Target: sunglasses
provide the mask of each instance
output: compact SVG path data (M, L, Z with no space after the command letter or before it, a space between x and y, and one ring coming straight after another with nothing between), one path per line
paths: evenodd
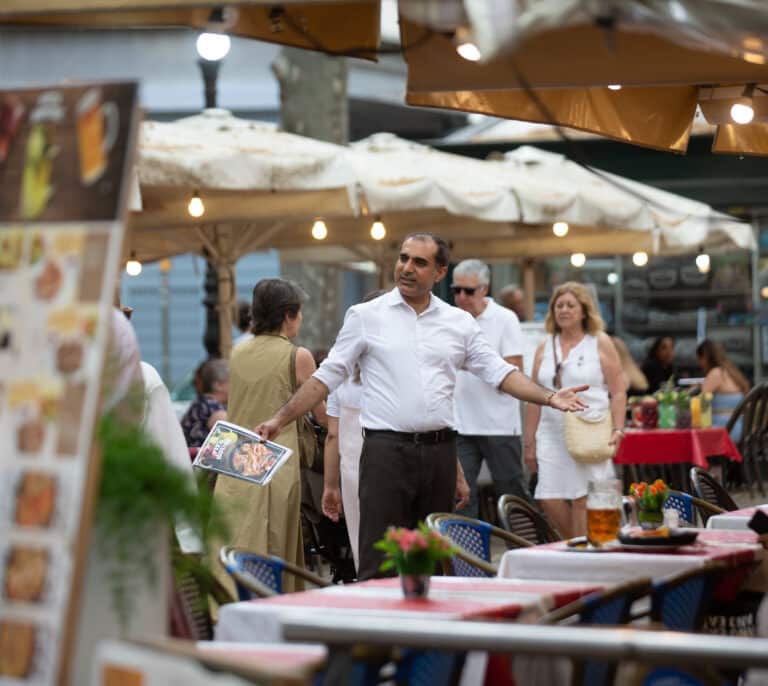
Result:
M456 285L451 285L450 289L454 295L457 295L463 291L466 295L470 296L474 295L477 289L476 287L464 287Z

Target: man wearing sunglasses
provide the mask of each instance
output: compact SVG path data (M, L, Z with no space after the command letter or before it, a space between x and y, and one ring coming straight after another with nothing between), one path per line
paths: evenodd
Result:
M496 499L506 492L529 500L522 469L521 432L521 419L519 401L467 371L460 370L457 374L454 398L454 412L458 455L466 479L470 488L470 499L465 514L476 519L479 515L477 480L484 461L491 474ZM453 271L451 288L456 306L472 315L493 350L505 360L519 369L523 368L522 355L523 341L519 320L513 311L501 306L488 296L490 273L488 266L479 260L469 259L459 263Z
M587 386L567 388L556 391L537 385L492 349L472 316L432 295L433 286L447 276L450 248L443 239L427 232L408 235L402 244L394 269L395 288L376 299L350 308L334 345L322 365L272 418L256 427L254 431L268 441L338 387L360 365L362 386L360 418L364 437L359 476L360 529L359 536L359 579L380 576L379 567L384 555L373 546L389 526L413 527L431 512L451 511L456 495L462 502L469 496L457 460L453 412L453 397L457 371L464 368L502 391L528 401L564 411L576 411L586 408L577 395Z

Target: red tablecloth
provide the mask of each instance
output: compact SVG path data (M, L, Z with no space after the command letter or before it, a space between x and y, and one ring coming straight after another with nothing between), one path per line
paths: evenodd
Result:
M718 427L705 429L657 429L647 430L631 429L627 431L614 458L615 464L659 464L690 463L708 470L708 456L723 455L734 461L741 462L741 456L725 428Z

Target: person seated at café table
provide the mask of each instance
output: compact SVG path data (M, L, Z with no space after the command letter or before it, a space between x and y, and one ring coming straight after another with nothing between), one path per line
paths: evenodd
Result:
M678 372L674 363L675 343L670 336L661 336L656 339L651 346L642 367L642 371L648 382L647 393L654 393L672 377L676 377Z
M216 421L227 419L227 410L226 406L229 393L229 366L227 361L222 359L212 359L207 361L201 366L199 374L199 388L197 384L198 378L196 374L196 387L198 394L181 420L181 424L187 444L191 448L201 446Z
M733 411L739 404L749 390L751 385L747 379L734 363L729 360L722 346L710 340L706 339L700 343L696 350L698 363L706 375L701 385L702 392L709 392L713 394L712 403L712 426L725 426L728 422ZM742 431L742 420L738 419L731 432L732 439L738 442Z

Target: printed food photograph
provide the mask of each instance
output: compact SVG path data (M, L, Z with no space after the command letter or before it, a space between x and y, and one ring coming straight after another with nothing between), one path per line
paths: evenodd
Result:
M0 676L22 679L27 677L31 674L35 649L36 629L34 625L30 623L3 619L0 623Z
M3 593L4 597L12 601L35 602L40 601L45 585L49 564L49 556L46 549L26 546L13 546L8 555L5 567Z
M21 526L46 527L52 522L57 490L56 476L48 473L37 471L26 471L21 478L17 491L16 500L15 523Z
M276 463L277 457L268 446L262 443L254 443L250 442L240 444L232 454L231 463L232 469L237 472L246 476L259 476L264 474L270 470Z

